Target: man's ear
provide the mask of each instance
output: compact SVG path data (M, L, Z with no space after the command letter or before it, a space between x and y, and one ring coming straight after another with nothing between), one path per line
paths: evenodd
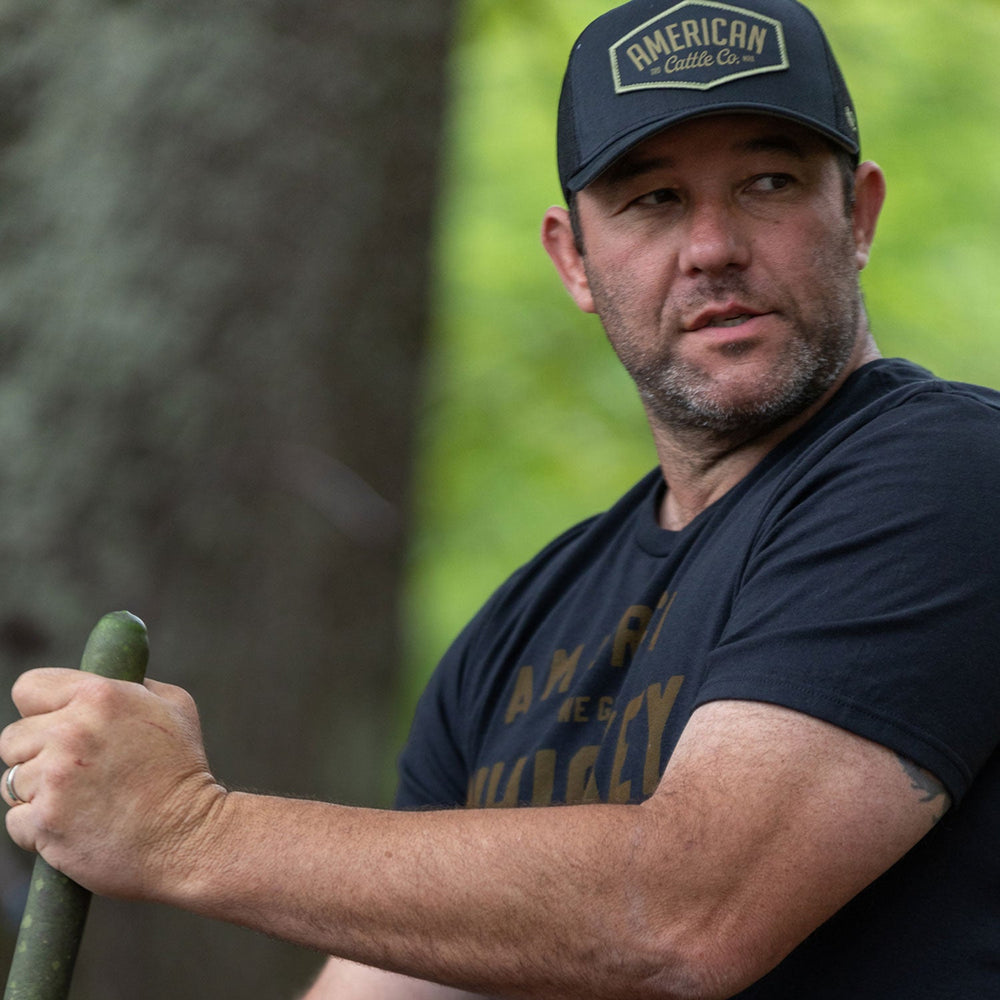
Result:
M585 312L594 313L595 309L581 254L578 248L568 210L561 207L552 207L544 215L541 232L541 241L552 261L566 289L579 308Z
M853 225L857 265L859 272L867 266L879 216L886 196L886 184L883 172L875 163L868 161L858 167L855 176L855 201L853 213Z

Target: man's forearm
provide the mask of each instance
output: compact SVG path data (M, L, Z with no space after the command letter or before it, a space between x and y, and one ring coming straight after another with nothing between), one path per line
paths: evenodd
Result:
M642 869L643 807L593 806L509 812L398 813L230 793L210 839L186 878L161 888L161 900L215 918L232 921L338 956L481 993L553 997L642 996L641 984L648 982L656 996L691 996L691 977L679 956L672 970L665 967L663 941L650 931L661 921L644 911L643 892L629 893L630 868ZM609 858L609 845L632 843L632 859L615 847Z

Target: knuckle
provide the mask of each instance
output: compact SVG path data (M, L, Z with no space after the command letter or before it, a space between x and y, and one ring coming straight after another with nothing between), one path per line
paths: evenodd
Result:
M81 673L76 692L76 699L97 709L102 710L114 705L118 699L117 691L114 682L98 675Z
M12 702L17 710L23 715L24 713L24 707L27 703L30 692L33 686L27 675L22 675L15 680L11 688L10 694Z
M120 683L103 677L83 675L73 696L71 706L73 719L79 722L81 729L87 728L99 731L125 712L124 698Z
M35 676L33 671L29 671L18 676L14 682L11 689L12 696L15 702L29 690L36 683Z
M177 702L186 712L193 713L197 712L195 699L190 692L182 688L177 688Z
M63 792L71 787L78 768L87 765L77 758L71 765L67 759L63 758L49 766L45 775L45 782L50 791L58 793ZM41 803L46 805L51 801L47 796Z
M185 714L193 714L197 712L196 704L194 698L186 689L176 686L166 686L163 691L163 695L164 699L173 705L176 709Z
M31 824L36 836L43 834L49 838L57 836L62 827L62 813L51 797L39 795L31 804L32 810Z
M87 719L74 717L63 719L53 723L48 735L47 745L53 751L48 760L48 776L51 781L65 782L80 767L86 766L103 745L103 741L99 735L100 729L94 729Z

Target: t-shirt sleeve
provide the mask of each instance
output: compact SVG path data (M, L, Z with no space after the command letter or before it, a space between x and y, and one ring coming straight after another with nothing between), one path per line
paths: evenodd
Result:
M452 808L466 805L484 712L489 710L491 687L503 679L504 657L498 653L497 643L505 633L498 623L519 606L521 587L537 563L544 561L549 552L560 544L558 540L512 575L491 597L460 633L437 666L419 700L412 721L407 741L398 761L398 781L394 807L401 809L432 808Z
M999 742L1000 727L1000 513L1000 420L994 407L961 390L927 392L873 420L796 478L791 474L780 499L764 519L743 570L730 619L711 657L699 700L740 699L766 701L811 714L889 747L937 775L957 802Z
M417 704L406 744L398 760L398 781L394 804L396 809L451 808L464 805L467 797L467 776L469 770L465 748L460 744L461 735L453 721L460 716L460 676L464 673L463 664L477 628L482 611L455 641L432 675Z
M550 580L550 585L557 591L564 576L574 577L572 566L556 571L553 567L596 519L591 518L576 525L559 536L510 576L493 594L455 640L438 665L419 700L405 745L398 762L398 779L395 806L399 809L464 807L468 801L480 739L498 693L506 684L509 661L507 638L520 632L532 633L538 624L532 616L539 608L528 597L538 574ZM547 602L541 601L542 614Z

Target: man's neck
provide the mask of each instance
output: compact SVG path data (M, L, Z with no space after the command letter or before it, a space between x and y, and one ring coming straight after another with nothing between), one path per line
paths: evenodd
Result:
M660 511L660 527L670 530L680 530L742 480L772 449L806 423L829 402L851 374L863 365L881 356L874 343L867 337L842 373L820 399L788 421L764 431L724 435L702 429L665 427L650 420L661 469L668 487Z

